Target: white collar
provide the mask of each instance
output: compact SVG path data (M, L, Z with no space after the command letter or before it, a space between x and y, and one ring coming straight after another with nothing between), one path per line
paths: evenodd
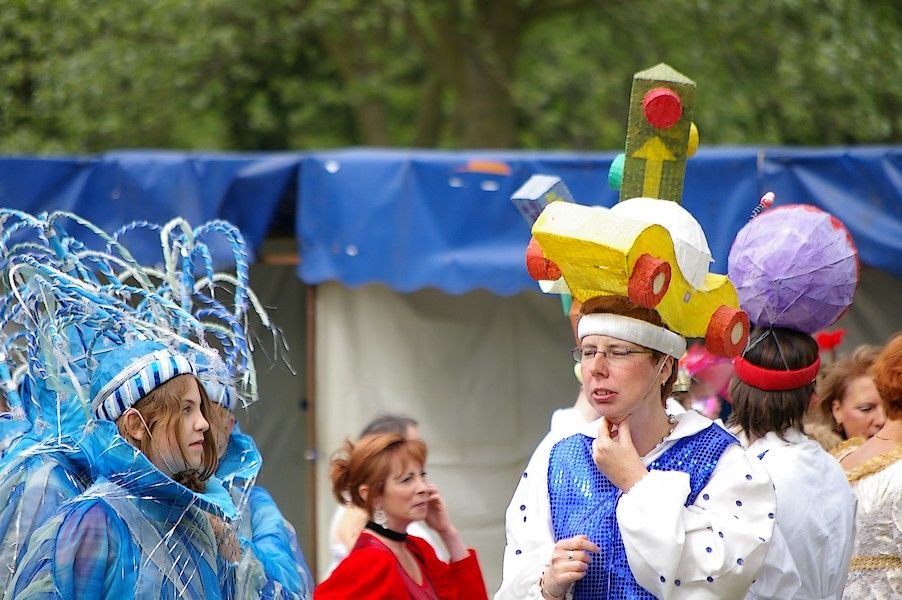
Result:
M691 436L707 428L713 421L694 410L690 410L674 416L676 420L676 424L673 430L667 438L668 441L674 441L682 438ZM594 439L597 438L598 430L602 423L602 417L595 420L582 426L578 429L578 433L582 434Z
M757 454L774 448L795 445L806 442L810 439L797 429L793 428L786 429L782 439L774 432L769 432L763 437L750 444L747 434L735 426L730 428L730 432L737 438L743 447Z

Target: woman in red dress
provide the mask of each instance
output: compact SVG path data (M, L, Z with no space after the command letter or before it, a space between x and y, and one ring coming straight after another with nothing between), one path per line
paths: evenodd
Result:
M444 503L437 489L425 479L426 446L420 440L407 440L395 434L380 434L365 437L355 444L348 441L330 463L333 492L339 502L352 504L366 511L370 519L351 552L324 582L315 589L314 600L488 600L487 592L475 551L466 547L450 519ZM431 546L421 538L407 535L406 530L410 523L423 520L439 534L449 553L450 564L439 560Z

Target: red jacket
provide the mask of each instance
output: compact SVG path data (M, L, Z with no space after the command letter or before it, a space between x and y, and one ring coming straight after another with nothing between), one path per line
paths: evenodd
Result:
M363 531L349 555L338 565L329 578L314 590L314 600L409 600L414 597L409 590L410 581L392 551L373 535ZM423 539L409 535L408 542L415 557L419 556L419 562L424 578L423 584L427 589L431 586L439 600L488 600L487 592L475 550L470 549L468 557L448 565L437 557L432 547ZM430 598L427 591L421 597Z

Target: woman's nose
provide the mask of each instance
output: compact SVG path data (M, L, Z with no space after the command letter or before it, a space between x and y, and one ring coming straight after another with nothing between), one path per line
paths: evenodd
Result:
M598 352L590 360L589 366L592 373L604 374L608 372L609 366L607 358L602 355L602 353Z
M206 432L209 428L209 424L207 420L201 415L198 420L195 424L195 428L197 431Z

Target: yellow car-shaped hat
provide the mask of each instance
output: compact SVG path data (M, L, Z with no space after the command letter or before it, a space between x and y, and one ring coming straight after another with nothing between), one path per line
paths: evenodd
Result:
M618 295L627 297L633 302L656 310L668 328L686 337L704 338L706 347L712 353L727 356L737 356L745 346L749 331L748 316L739 307L737 292L726 276L707 272L711 257L701 226L689 213L675 202L645 198L635 198L618 203L614 208L590 207L568 202L552 202L541 213L532 228L533 238L527 251L527 267L531 277L543 283L543 291L568 293L581 302L600 295Z

